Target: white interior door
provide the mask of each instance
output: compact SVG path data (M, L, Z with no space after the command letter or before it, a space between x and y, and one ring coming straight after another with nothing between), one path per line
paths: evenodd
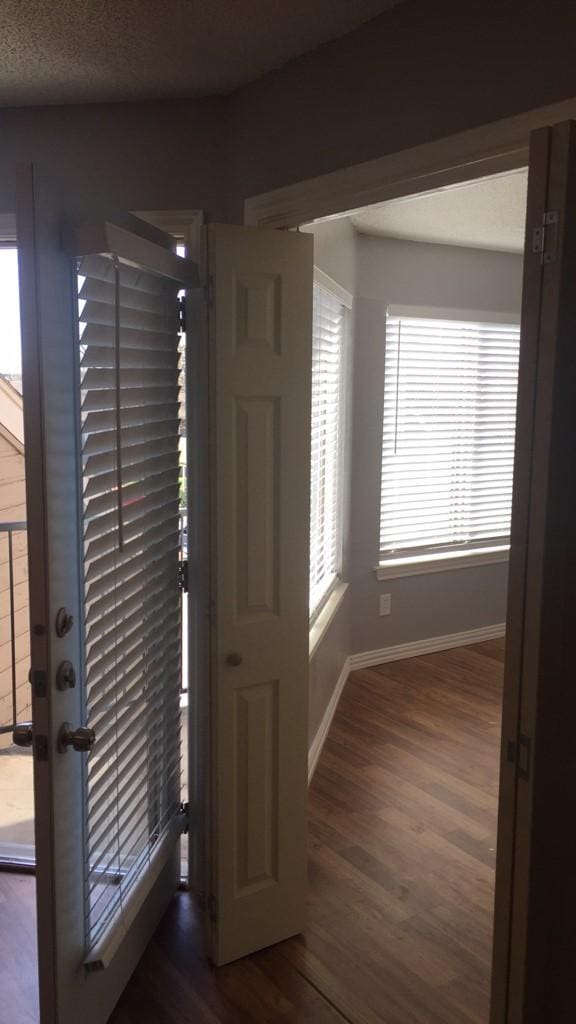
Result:
M176 294L183 284L197 284L196 267L157 244L109 226L77 234L70 244L61 244L66 197L34 179L31 167L19 176L18 244L20 265L29 545L41 1024L104 1024L178 883L179 873L178 839L183 825L179 796L180 597L179 592L179 462L178 439L179 378Z
M212 408L212 750L212 957L219 965L302 931L305 909L306 859L310 410L313 259L312 237L291 232L215 225L208 228L209 320Z

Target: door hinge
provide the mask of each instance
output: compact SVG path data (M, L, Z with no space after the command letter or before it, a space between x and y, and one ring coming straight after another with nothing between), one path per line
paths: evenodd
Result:
M189 830L189 802L181 802L179 810L180 815L182 815L184 819L183 826L182 830L183 834L187 834Z
M515 765L518 778L528 781L530 777L531 767L531 738L523 733L519 733L517 742L509 739L507 742L507 758L508 762Z
M178 585L181 592L188 593L189 589L189 564L187 559L180 561L178 571Z
M557 211L547 211L543 214L542 223L533 229L532 238L532 252L540 257L540 262L545 265L556 261L557 255L559 215Z
M186 295L179 295L177 300L178 318L178 334L186 334Z

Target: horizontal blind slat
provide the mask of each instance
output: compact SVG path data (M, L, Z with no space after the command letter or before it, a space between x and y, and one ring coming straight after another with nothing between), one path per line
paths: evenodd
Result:
M310 612L314 612L332 583L339 569L340 551L340 460L343 380L343 352L347 311L339 299L325 287L315 284L313 307L311 457L310 571Z
M182 392L176 305L177 283L104 255L85 257L78 263L78 294L84 549L84 607L86 724L95 728L98 737L86 771L86 940L88 949L122 907L122 900L145 868L151 852L178 811L179 743L179 705L181 681L181 629L178 581L179 551L180 424L179 413Z
M386 342L381 489L380 543L382 555L429 547L470 544L508 535L510 526L519 344L518 326L388 316L386 324Z

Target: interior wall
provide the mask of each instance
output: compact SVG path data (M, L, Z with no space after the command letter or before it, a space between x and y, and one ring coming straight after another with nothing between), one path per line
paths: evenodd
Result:
M522 255L456 246L423 243L359 234L357 238L357 270L358 292L360 298L406 305L414 305L518 315L521 307L522 277Z
M99 104L80 106L0 109L0 134L2 149L0 161L0 212L14 211L17 170L19 163L34 163L38 174L57 182L69 208L81 212L85 204L98 205L110 215L116 211L202 208L210 219L228 220L229 190L227 182L228 154L228 118L226 101L218 99L174 102Z
M576 34L576 6L569 0L553 4L553 17L547 0L512 0L488 6L483 0L407 0L399 6L344 36L265 76L237 92L232 99L232 152L235 162L235 191L239 200L238 217L243 198L430 141L576 95L576 65L573 54L573 40Z
M387 303L441 309L485 311L487 316L519 314L521 302L522 259L519 255L387 239L358 235L352 442L350 578L352 654L505 622L508 563L432 573L378 582L374 571L379 553L380 476L384 367L384 329ZM379 616L379 595L391 593L391 615Z

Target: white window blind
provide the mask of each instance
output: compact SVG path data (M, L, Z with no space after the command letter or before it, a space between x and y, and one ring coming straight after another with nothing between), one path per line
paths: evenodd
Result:
M317 612L340 571L341 549L341 449L344 349L347 309L341 299L322 285L315 283L313 313L311 457L310 599L310 616Z
M509 543L520 330L517 325L405 317L387 317L381 498L381 559L453 550L473 549Z
M85 771L85 888L86 946L90 951L116 922L159 845L178 821L180 802L181 601L178 586L179 548L179 346L176 309L177 283L101 255L83 257L78 266L84 564L85 723L96 731L96 742Z

